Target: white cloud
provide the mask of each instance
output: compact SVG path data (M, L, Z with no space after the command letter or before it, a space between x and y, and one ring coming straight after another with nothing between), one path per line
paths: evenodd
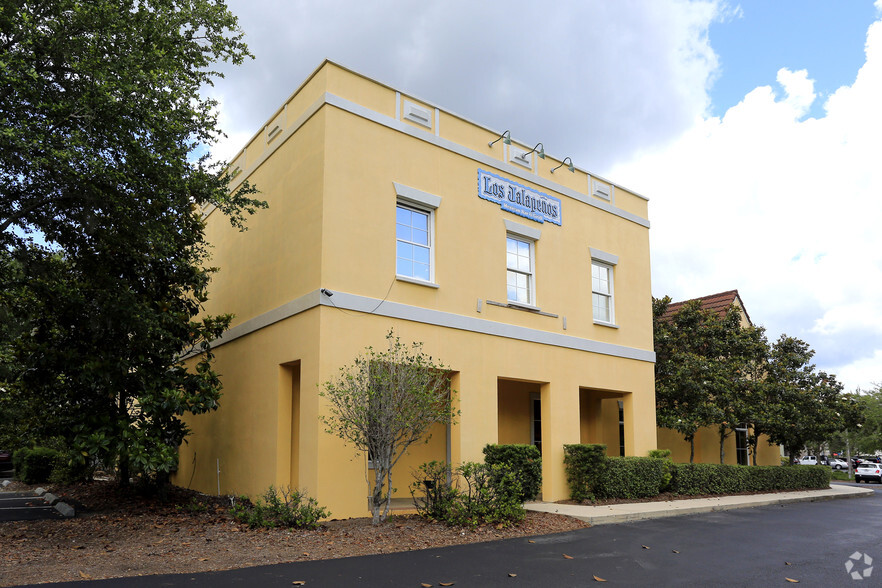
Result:
M716 72L717 59L707 42L707 25L724 14L718 2L674 0L665 2L587 0L545 4L524 0L481 2L454 0L442 3L387 0L369 2L342 0L255 3L245 0L230 0L257 60L227 71L228 79L217 84L214 95L223 102L228 113L227 131L232 136L253 133L325 57L498 130L510 129L515 138L530 143L542 141L551 155L572 157L577 166L601 173L621 155L634 149L662 144L691 125L696 112L703 113L709 105L706 90Z
M882 363L875 363L876 376L869 381L873 350L882 348L882 308L878 302L882 286L882 233L879 229L882 168L878 163L882 116L882 22L877 22L867 31L867 60L852 85L840 88L827 99L824 118L804 118L815 98L810 72L779 70L780 97L771 87L757 87L721 118L701 118L672 145L618 166L611 175L651 196L654 292L682 299L738 287L753 320L766 326L773 338L783 332L805 339L818 353L814 359L820 368L838 373L848 388L868 387L871 381L882 380Z

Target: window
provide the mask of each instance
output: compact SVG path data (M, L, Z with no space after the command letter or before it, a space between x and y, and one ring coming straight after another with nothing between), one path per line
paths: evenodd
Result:
M593 316L595 321L606 323L614 324L613 274L613 267L592 259L592 284Z
M508 236L506 244L507 274L507 297L509 301L530 305L535 304L534 277L534 264L533 260L534 244L529 241Z
M541 436L541 401L539 393L530 393L531 417L531 444L535 446L541 452L542 447Z
M617 401L618 406L619 426L619 436L620 456L625 457L625 442L624 419L624 412L623 401Z
M397 241L396 256L396 271L397 275L424 281L431 282L433 278L432 265L432 213L424 210L398 204L396 215L396 237Z

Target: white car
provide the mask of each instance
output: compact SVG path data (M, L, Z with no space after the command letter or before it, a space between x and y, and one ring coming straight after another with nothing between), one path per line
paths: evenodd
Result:
M880 464L869 462L863 462L858 465L855 471L855 482L868 481L875 481L882 484L882 464Z
M816 456L808 455L800 459L798 463L801 465L819 465L818 459Z
M848 469L848 465L846 461L842 459L838 458L828 458L828 464L832 469L837 470L844 470Z

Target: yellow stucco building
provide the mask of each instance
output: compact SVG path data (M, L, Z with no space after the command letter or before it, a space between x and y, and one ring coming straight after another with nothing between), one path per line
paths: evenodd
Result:
M206 313L235 313L234 325L215 345L216 369L222 374L224 392L218 412L189 419L194 432L181 450L176 483L209 492L259 494L270 485L302 487L337 517L368 515L367 458L324 431L318 418L328 410L318 388L370 345L383 349L390 328L405 342L421 341L425 352L449 366L460 416L452 427L436 426L430 443L417 446L396 467L392 484L406 497L411 469L428 460L481 461L487 443L537 443L543 455L542 498L555 501L568 497L563 464L563 444L605 442L611 454L644 455L656 446L648 207L646 198L544 153L544 146L520 142L330 62L324 62L270 118L232 162L233 188L246 179L257 185L270 208L248 219L248 232L238 232L219 214L206 210L207 233L218 272L212 283Z

